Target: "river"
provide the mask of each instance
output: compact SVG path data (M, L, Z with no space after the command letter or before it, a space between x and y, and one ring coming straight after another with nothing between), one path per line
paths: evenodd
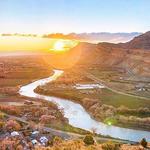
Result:
M150 142L150 132L146 131L130 129L114 126L110 126L105 124L101 122L99 122L93 119L80 104L73 102L69 100L55 97L51 96L47 96L35 93L34 91L38 86L43 85L47 83L57 79L58 77L62 75L63 71L58 70L54 70L54 74L51 76L47 78L38 80L34 82L27 85L21 87L19 91L20 95L21 95L34 98L38 98L53 102L53 103L57 104L57 105L59 109L63 109L64 113L64 116L69 119L69 124L75 127L77 127L85 130L92 131L92 129L95 129L97 134L105 135L125 140L134 141L136 142L141 140L142 138L146 138L148 142L149 140Z

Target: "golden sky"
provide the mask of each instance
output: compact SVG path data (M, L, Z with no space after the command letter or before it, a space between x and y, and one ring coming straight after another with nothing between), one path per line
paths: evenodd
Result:
M0 36L0 51L44 51L57 49L59 48L59 44L61 46L63 42L63 47L65 48L69 48L74 47L77 43L77 42L69 40L53 39L37 37L30 37L14 36Z

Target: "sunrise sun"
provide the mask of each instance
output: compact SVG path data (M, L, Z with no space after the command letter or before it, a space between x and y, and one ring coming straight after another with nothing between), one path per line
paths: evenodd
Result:
M52 45L50 49L49 48L50 51L59 52L65 52L76 46L78 43L78 41L71 40L67 40L57 39L59 40L55 40Z
M58 41L54 44L54 48L52 48L56 51L63 51L65 46L64 42L62 41Z

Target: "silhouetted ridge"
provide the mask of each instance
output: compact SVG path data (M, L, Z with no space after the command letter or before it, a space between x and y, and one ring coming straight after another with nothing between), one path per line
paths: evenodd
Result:
M125 48L138 49L150 49L150 31L147 32L141 35L136 37L132 40L131 41L124 44L120 44Z

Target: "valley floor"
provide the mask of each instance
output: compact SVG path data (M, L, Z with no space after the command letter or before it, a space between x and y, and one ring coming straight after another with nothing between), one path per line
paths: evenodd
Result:
M129 128L148 130L149 132L150 128L150 122L149 118L150 114L150 102L149 98L145 97L137 96L130 93L124 93L125 91L124 92L125 87L122 88L121 90L117 91L117 88L110 83L110 79L112 80L114 77L114 72L110 71L111 72L107 71L107 75L105 71L99 71L99 74L103 75L103 79L100 75L94 74L88 73L82 70L82 74L79 69L77 73L76 70L67 70L62 77L61 77L55 81L44 86L39 87L36 89L36 93L37 92L48 95L69 99L77 102L84 106L89 113L96 119L104 122L107 124L111 123L112 124ZM75 85L80 83L83 84L89 84L93 83L100 84L104 84L105 88L82 89L77 89L76 90ZM127 86L123 84L125 83L122 83L122 86ZM115 79L116 77L116 71L115 73ZM109 85L112 88L108 88Z
M64 139L72 138L71 134L74 134L69 132L77 133L81 135L89 134L89 132L73 127L68 124L68 120L63 116L63 112L59 110L55 104L38 99L34 99L21 96L18 93L20 86L24 85L36 80L50 76L52 68L43 61L42 57L37 55L38 56L28 56L0 57L0 63L4 65L4 70L3 75L1 71L0 86L0 141L1 139L0 147L5 145L7 143L13 143L17 144L13 147L19 146L23 146L24 144L31 149L35 148L32 142L35 138L40 144L39 138L45 136L51 143L53 140L53 136L59 136ZM48 84L44 87L40 87L36 90L41 93L65 97L70 98L82 104L89 111L92 116L98 120L102 119L107 123L111 122L113 124L119 124L116 119L111 117L116 111L116 102L112 103L118 96L105 89L83 90L84 91L71 88L76 83L97 83L90 78L74 73L72 79L72 73L65 76L65 83L63 78L53 83ZM133 100L134 106L131 110L124 107L124 112L120 111L119 113L122 115L127 115L133 114L144 119L146 117L145 110L139 110L142 114L134 111L133 108L135 109L139 108L138 103L136 104ZM82 140L78 144L85 149L92 149L91 147L99 149L103 145L98 145L88 146L84 144ZM97 142L105 142L111 140L116 142L116 140L111 138L98 137ZM106 116L101 115L101 110L97 110L96 109L103 104L103 109L107 109ZM149 106L149 100L145 103L141 103L140 106L144 107ZM32 133L34 133L34 131L38 131L39 133L37 137L32 137ZM60 146L65 145L68 147L68 141L62 141ZM19 133L18 137L10 135L15 131ZM52 149L56 149L55 145L48 144L45 146L50 146ZM77 141L71 141L73 146ZM120 141L120 140L116 143L124 142L129 142L127 141ZM129 105L128 101L125 106L127 107ZM62 133L60 130L66 131ZM25 143L21 143L22 139ZM93 112L94 108L97 111ZM55 133L53 128L56 128ZM108 97L113 98L109 100ZM95 105L92 109L93 103ZM129 144L128 149L131 148ZM46 131L42 129L47 129ZM118 102L119 104L119 97Z

